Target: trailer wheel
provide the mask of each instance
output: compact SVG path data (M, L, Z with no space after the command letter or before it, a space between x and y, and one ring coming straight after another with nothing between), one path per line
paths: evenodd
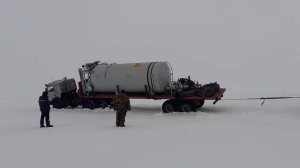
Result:
M85 100L82 105L82 108L88 108L92 110L96 107L94 102L91 100Z
M75 108L80 104L78 100L72 100L70 104L71 107L74 108Z
M99 108L105 109L108 105L106 102L107 101L101 100L96 100L95 103L96 107Z
M183 112L190 112L194 111L195 113L196 109L193 105L192 103L187 102L183 102L180 107L180 111Z
M72 102L71 101L71 105L69 105L73 108L76 108L78 105Z
M204 105L205 101L206 100L200 100L196 102L195 105L196 108L200 108Z
M170 113L176 111L175 104L173 100L168 100L164 102L162 106L162 109L164 113Z

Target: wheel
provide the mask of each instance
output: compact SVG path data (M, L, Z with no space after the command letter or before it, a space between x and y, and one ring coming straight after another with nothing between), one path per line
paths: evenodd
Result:
M70 105L72 108L76 108L79 104L79 101L77 100L72 100L70 104Z
M109 106L108 105L106 102L105 102L101 104L100 107L100 108L104 109Z
M196 108L200 108L204 105L205 101L206 100L198 100L200 101L196 101L194 105Z
M96 107L104 109L109 105L103 100L99 100L95 101L95 103Z
M205 100L194 100L190 102L191 104L195 109L196 112L197 110L197 109L201 108L204 104Z
M192 103L187 102L183 102L180 107L180 111L183 112L189 112L196 111L196 109L193 105Z
M164 113L170 113L176 111L176 109L175 104L173 100L168 100L164 102L162 106L162 109Z
M91 100L85 100L82 104L82 108L88 108L92 110L93 109L96 107L94 102Z
M55 100L52 100L51 104L53 105L53 108L60 109L65 107L65 105L63 101L57 98L53 99Z
M199 100L200 105L197 107L200 108L204 105L205 101L206 100Z

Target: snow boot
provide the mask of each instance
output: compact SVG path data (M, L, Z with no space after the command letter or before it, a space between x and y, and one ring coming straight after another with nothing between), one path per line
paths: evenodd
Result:
M52 127L54 126L49 124L47 125L45 126L47 127Z
M50 121L46 121L46 127L52 127L54 126L50 124Z

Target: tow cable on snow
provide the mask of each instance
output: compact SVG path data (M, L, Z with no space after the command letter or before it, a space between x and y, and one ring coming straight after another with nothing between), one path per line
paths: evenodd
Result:
M265 102L265 100L281 99L300 99L300 97L259 97L255 98L244 98L230 99L221 99L224 100L263 100L262 104L261 102L261 107Z

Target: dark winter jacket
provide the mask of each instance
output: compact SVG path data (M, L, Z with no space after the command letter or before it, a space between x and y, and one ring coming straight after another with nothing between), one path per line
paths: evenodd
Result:
M50 103L48 99L48 96L43 95L39 97L39 105L41 112L49 112L50 110Z

